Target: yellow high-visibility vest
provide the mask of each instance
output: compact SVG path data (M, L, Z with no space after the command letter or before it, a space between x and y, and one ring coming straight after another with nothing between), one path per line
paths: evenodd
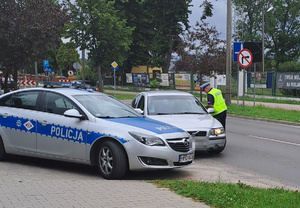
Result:
M222 92L220 90L213 88L207 93L213 96L214 98L214 102L213 107L215 111L212 115L216 115L228 109L227 108L227 107L222 95Z

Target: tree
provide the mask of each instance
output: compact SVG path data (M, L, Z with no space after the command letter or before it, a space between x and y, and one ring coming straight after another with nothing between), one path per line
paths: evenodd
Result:
M116 0L115 8L120 12L118 13L119 17L126 20L129 27L135 28L132 34L132 43L128 52L128 58L124 62L123 68L125 68L122 72L131 72L132 66L144 65L148 63L149 57L149 48L151 47L152 33L152 29L150 19L150 15L145 10L145 5L142 1L136 0L126 0L128 1L120 0Z
M267 25L269 25L266 31L267 33L267 46L270 50L267 54L274 54L274 59L276 63L276 68L278 68L279 64L283 62L296 61L300 56L300 10L300 1L294 0L286 0L284 5L281 1L273 1L274 11L269 15L273 15L267 19Z
M153 66L162 66L163 72L167 73L169 68L172 52L176 50L178 37L182 32L185 29L189 28L188 21L188 15L191 11L189 9L191 0L163 0L165 1L157 0L145 0L145 13L149 14L151 18L152 39L152 43L149 50L151 57L148 63Z
M226 69L225 62L226 64L226 58L225 41L218 38L219 34L215 27L209 27L208 23L201 21L201 23L197 22L194 28L192 28L185 32L182 36L183 41L181 43L179 50L177 50L178 55L182 57L181 61L174 66L178 69L178 64L180 64L181 70L191 68L191 73L196 73L209 75L213 72L225 73Z
M79 59L79 55L75 45L73 42L70 42L66 43L62 43L59 48L56 55L56 59L58 66L62 73L62 70L66 70L73 69L73 63L76 62L80 62Z
M68 21L68 17L66 14L67 9L55 1L47 0L43 1L37 0L1 0L0 3L0 60L6 79L11 72L15 80L17 80L17 71L23 66L38 60L42 60L51 48L60 42L60 36L61 30L66 22ZM16 87L16 81L15 83L15 89ZM5 82L5 87L7 86Z
M299 32L300 28L300 2L296 0L286 0L284 4L279 0L269 0L271 1L259 0L254 1L250 0L232 0L240 17L236 24L235 39L245 42L257 42L262 40L262 8L266 10L271 7L274 9L264 14L265 28L264 32L265 38L265 51L268 51L265 56L274 55L275 65L277 69L279 65L282 62L295 60L299 58L300 50L299 44L300 40L300 36Z
M86 31L89 24L89 16L88 18L89 12L88 1L76 0L75 1L74 3L70 2L68 4L70 8L71 12L71 19L70 23L65 26L65 30L64 35L66 38L70 38L72 42L74 42L77 48L78 46L81 51L82 51L82 79L84 82L85 78L85 52L87 48L87 42L88 42L90 38Z
M134 28L126 26L126 19L121 19L118 15L118 11L114 7L115 1L99 0L76 0L81 3L76 6L81 6L77 9L83 12L81 16L85 17L86 25L85 32L85 37L89 38L84 39L86 47L89 51L89 58L92 62L94 66L97 66L99 86L99 90L103 92L102 79L102 67L105 69L111 70L110 64L115 60L121 66L127 57L127 52L131 43L132 43L131 36Z

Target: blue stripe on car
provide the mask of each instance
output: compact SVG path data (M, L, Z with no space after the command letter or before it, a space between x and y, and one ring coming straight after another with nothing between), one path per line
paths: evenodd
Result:
M183 132L185 131L174 126L161 122L144 117L138 117L136 118L120 118L112 119L109 121L128 125L129 125L144 129L151 131L158 134L171 133L179 132Z

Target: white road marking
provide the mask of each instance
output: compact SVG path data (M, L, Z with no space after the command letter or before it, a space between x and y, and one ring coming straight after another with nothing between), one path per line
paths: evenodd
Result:
M300 146L300 144L296 143L283 141L269 138L262 137L253 135L248 135L251 137L263 140L271 141L280 143L292 145L296 146Z

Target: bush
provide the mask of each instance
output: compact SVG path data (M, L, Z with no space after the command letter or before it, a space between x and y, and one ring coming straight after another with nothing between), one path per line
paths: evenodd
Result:
M152 88L157 88L159 85L158 81L156 79L152 79L151 81L150 79L149 87Z

